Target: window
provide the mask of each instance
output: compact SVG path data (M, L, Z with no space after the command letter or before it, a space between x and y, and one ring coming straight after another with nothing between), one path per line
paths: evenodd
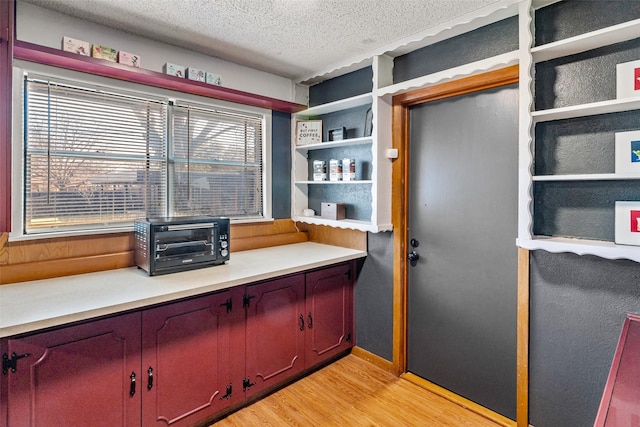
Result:
M263 190L262 143L262 117L221 110L207 110L186 106L173 106L171 110L173 143L169 158L173 211L177 214L188 214L199 215L211 213L222 216L260 216L263 210L261 194Z
M24 229L26 233L40 233L62 228L70 229L102 227L132 222L135 218L143 216L161 216L165 213L166 127L167 103L141 99L34 78L25 78L25 106Z
M38 75L25 75L23 82L23 139L20 149L22 166L20 234L43 236L127 229L139 217L202 215L226 216L236 219L264 219L269 211L265 206L265 195L269 194L264 164L266 114L250 107L246 111L190 100L177 100L169 96L152 96L147 93L82 83ZM14 223L12 236L18 234Z

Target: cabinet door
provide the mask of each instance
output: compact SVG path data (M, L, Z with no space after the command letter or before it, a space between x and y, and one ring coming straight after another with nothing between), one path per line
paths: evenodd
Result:
M306 317L307 321L306 344L306 365L310 367L328 359L351 347L353 342L352 329L353 320L352 297L353 270L351 264L343 264L307 274L306 279Z
M247 391L248 396L301 372L304 368L304 337L305 333L304 322L304 275L298 275L247 287L246 344L246 364L247 382L252 385Z
M16 372L8 372L8 425L13 427L30 426L46 427L73 426L140 426L140 314L129 314L29 336L22 338L8 339L8 355L25 356L17 361Z
M142 315L142 329L143 355L142 362L143 380L141 384L143 425L181 426L190 425L219 411L227 405L226 388L230 382L229 373L229 320L231 316L226 307L230 292L223 292L217 294L146 310Z

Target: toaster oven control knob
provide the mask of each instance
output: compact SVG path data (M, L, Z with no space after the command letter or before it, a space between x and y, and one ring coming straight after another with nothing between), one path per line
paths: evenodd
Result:
M226 249L221 249L221 256L226 257L228 254L228 250Z
M226 249L228 246L228 242L226 241L221 241L220 244L221 244L221 248Z

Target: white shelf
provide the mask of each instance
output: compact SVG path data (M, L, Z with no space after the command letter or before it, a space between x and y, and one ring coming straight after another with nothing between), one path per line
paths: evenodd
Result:
M640 262L640 247L627 245L619 245L612 242L604 241L571 238L549 237L536 236L531 239L517 239L517 246L525 249L534 250L543 250L554 253L570 252L580 255L593 255L608 259L625 259Z
M324 185L328 184L331 185L346 185L361 184L359 185L366 184L371 184L374 182L370 180L364 180L342 181L332 181L328 180L322 181L309 181L305 180L303 181L295 181L295 185L309 185L307 184Z
M535 111L531 113L534 123L557 120L589 116L617 112L629 111L633 110L640 109L640 97L629 98L610 100L559 108Z
M320 143L304 145L296 146L295 150L300 152L304 152L312 150L326 149L330 148L350 146L370 144L374 141L371 136L367 137L353 138L337 141L328 141Z
M519 51L513 51L467 64L424 76L419 77L402 82L383 87L377 90L376 96L393 96L411 91L436 85L465 77L476 75L518 64L519 62Z
M313 107L310 108L297 113L298 116L303 116L307 117L312 116L317 116L348 109L370 104L372 103L373 97L371 93L360 95Z
M613 174L578 174L556 175L540 175L532 177L532 181L590 181L613 180L636 180L640 179L640 176L633 175Z
M590 50L637 38L640 34L640 19L632 21L562 40L555 42L532 48L531 52L534 62L541 62L584 52Z
M614 99L536 111L532 111L535 98L533 91L535 78L535 68L534 64L555 59L567 57L640 37L640 19L631 21L539 46L531 47L534 39L534 13L530 9L528 19L521 19L520 65L521 69L520 92L521 105L520 126L519 203L518 246L530 250L543 250L555 253L567 252L582 255L591 255L609 259L627 259L640 263L640 246L618 245L613 242L587 239L532 235L534 216L533 207L536 201L531 189L532 184L536 182L565 182L630 181L639 180L640 176L611 173L544 175L532 176L535 152L535 123L577 118L587 118L591 116L640 110L640 97ZM534 0L533 6L544 6L556 2L552 0Z
M377 225L367 221L347 219L339 220L332 220L316 216L311 217L305 216L294 216L293 221L311 224L326 225L338 228L374 232L391 231L393 228L392 224L387 224Z

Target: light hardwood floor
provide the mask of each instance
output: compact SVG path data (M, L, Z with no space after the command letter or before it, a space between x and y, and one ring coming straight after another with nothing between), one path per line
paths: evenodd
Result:
M349 355L316 372L213 424L214 427L228 427L271 426L275 427L294 426L308 427L313 426L376 426L403 427L407 426L436 427L496 427L496 424L410 382L395 376L354 355Z

